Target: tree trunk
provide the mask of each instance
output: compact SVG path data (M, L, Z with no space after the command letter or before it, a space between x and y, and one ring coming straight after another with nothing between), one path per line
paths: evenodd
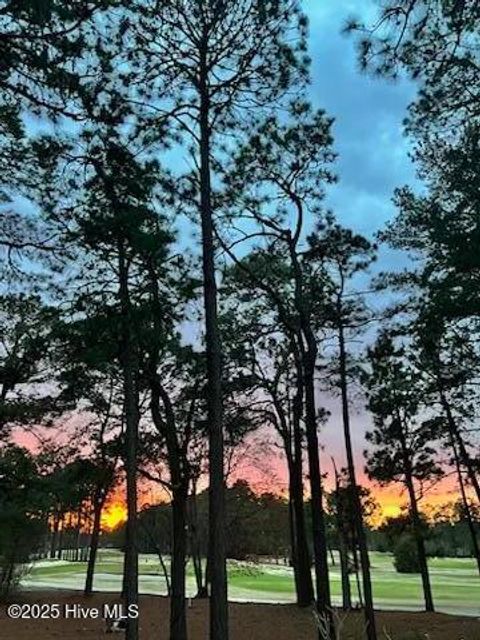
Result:
M82 524L82 511L80 510L77 515L77 522L75 540L74 559L75 563L80 561L80 548L82 532L81 530Z
M211 558L210 549L207 554L205 570L205 577L204 588L203 592L205 595L205 597L208 597L210 593L211 583Z
M123 397L125 424L125 445L124 460L126 476L126 499L127 513L124 570L122 593L127 609L133 613L133 608L138 606L138 561L137 506L137 458L139 417L138 367L138 353L133 330L134 324L131 314L131 304L129 286L129 270L124 238L119 236L117 242L118 276L118 299L120 308L121 332L119 343L119 357L123 380ZM122 204L116 194L114 178L106 174L102 165L94 161L95 171L105 186L105 191L119 223L122 213ZM138 640L138 618L133 616L127 619L126 632L126 640Z
M305 351L304 356L304 374L307 442L311 496L311 504L316 585L316 599L318 612L328 625L332 640L334 637L334 629L333 624L327 554L326 532L324 516L322 479L321 479L315 396L314 379L316 360L316 347L311 343Z
M208 592L204 579L202 560L202 552L198 530L198 516L196 496L196 483L194 480L190 501L190 510L189 525L191 552L192 560L194 568L197 590L196 598L204 598L208 597Z
M412 519L415 540L416 542L425 602L425 610L429 612L434 612L434 607L428 567L424 540L422 530L422 528L414 486L411 472L408 463L405 475L405 482L408 491L410 503L410 508Z
M331 605L331 600L328 565L328 554L323 502L323 491L320 464L315 393L315 374L317 354L317 341L311 325L311 315L308 301L305 297L302 268L298 259L296 245L298 238L298 233L296 237L289 236L288 248L293 269L295 289L294 293L295 305L300 325L296 333L298 349L294 356L297 361L297 368L302 374L305 396L305 421L310 481L312 524L316 589L316 600L317 610L327 631L329 640L335 638L335 631ZM301 203L295 202L299 209L299 217L303 218Z
M293 493L292 478L293 474L292 467L293 462L291 458L287 458L288 462L289 486L289 497L288 508L289 522L290 544L290 548L291 566L293 567L295 590L298 606L304 606L301 595L301 587L299 577L299 572L297 554L296 527L293 500Z
M330 563L332 567L335 567L336 563L335 562L335 558L332 547L329 545L327 545L328 549L328 553L330 557Z
M368 640L377 640L377 636L369 558L367 541L363 519L361 500L356 478L355 466L351 436L347 373L347 358L343 325L341 319L342 310L339 308L339 354L342 412L345 444L346 450L348 476L353 499L353 511L355 532L358 542L362 575L366 631Z
M305 524L303 485L303 441L301 423L303 412L303 385L302 372L298 371L291 410L288 411L288 418L275 393L271 392L272 397L280 423L278 430L282 438L287 462L289 485L289 517L292 563L294 571L295 590L298 606L303 607L310 606L315 599L311 571L311 561ZM292 346L294 349L296 343L292 342Z
M203 579L203 574L202 559L196 550L196 548L194 552L192 548L192 560L194 568L195 579L196 583L197 592L195 597L199 599L209 597L205 590Z
M170 577L161 549L157 549L157 554L159 561L165 580L167 590L167 594L170 598L171 594L171 586Z
M157 429L165 438L168 455L168 463L173 496L172 505L172 537L173 541L171 571L169 588L171 601L170 612L170 640L187 640L187 634L185 583L186 575L187 543L187 510L188 488L190 480L189 475L186 449L182 452L179 440L174 406L157 373L159 354L158 350L154 350L151 356L149 367L151 396L151 410L152 418ZM153 305L155 312L155 331L161 331L158 321L162 310L157 285L155 272L151 269L151 289ZM161 419L159 405L161 399L163 403L166 415L165 420Z
M164 434L168 453L168 463L173 495L172 506L172 559L170 581L170 594L171 598L170 615L170 640L186 640L187 633L185 597L185 570L187 550L187 501L189 480L180 450L177 434L177 425L173 406L156 373L156 357L151 363L152 370L150 374L152 418L157 428ZM160 397L163 401L166 413L166 420L161 419L159 412L159 405Z
M297 558L297 547L295 529L295 521L293 505L292 490L291 475L289 470L289 490L288 511L290 542L290 564L293 568L294 572L294 579L297 598L297 605L298 603L298 595L299 591L298 589Z
M352 547L352 554L355 571L355 577L356 581L357 591L359 606L363 608L364 606L364 600L360 578L359 573L359 566L357 549L356 545L356 541L354 539Z
M96 559L99 541L101 526L101 515L103 506L103 502L95 495L94 502L94 517L90 545L84 593L85 596L90 596L93 591L93 583Z
M171 596L170 619L170 636L171 640L187 640L185 584L186 572L187 534L186 502L187 496L182 487L173 489L172 513L173 527L173 544L171 574Z
M303 447L301 425L303 402L303 383L301 371L298 371L296 388L296 392L293 401L292 421L293 433L293 457L291 473L291 486L295 527L296 554L298 577L298 584L297 601L300 606L308 606L313 602L315 597L311 571L311 559L308 544L305 522L303 472Z
M57 559L62 559L63 552L64 538L64 525L63 518L61 518L59 524L57 540L57 552L56 550Z
M209 433L209 526L211 575L210 622L210 640L228 640L228 611L225 521L224 453L222 386L222 353L218 322L217 299L217 287L215 277L215 267L214 234L211 195L210 140L210 100L208 82L207 40L209 35L203 34L200 50L200 71L199 78L200 100L200 208L202 235L202 258L204 289L205 334L208 385L207 398Z
M60 519L57 513L53 517L53 525L50 544L50 551L49 555L50 559L55 559L56 555Z
M298 580L297 602L299 606L309 606L314 600L313 582L311 572L311 561L307 538L305 523L303 488L303 480L301 474L301 468L295 458L292 467L291 490L292 505L294 520L294 532L296 547L296 557Z
M451 431L450 434L451 444L454 456L455 464L461 497L467 523L471 538L472 548L476 561L479 574L480 574L480 551L475 524L473 520L470 507L465 489L465 485L462 473L461 465L459 456L453 433Z
M119 295L122 318L122 337L120 358L122 366L125 421L125 455L127 515L124 578L124 595L127 608L138 605L138 553L137 530L137 448L139 419L137 377L136 372L137 368L136 355L132 337L132 325L128 279L128 268L126 262L125 250L123 244L119 242L118 258L119 262ZM132 616L128 618L126 628L126 640L138 640L138 618Z
M348 553L344 538L343 532L339 530L339 552L341 573L342 593L342 607L344 611L348 611L352 609L351 592L348 561Z
M351 590L348 561L349 561L348 552L348 528L346 532L346 515L344 511L341 493L341 485L339 475L334 461L332 457L335 474L336 502L334 506L335 512L336 526L339 544L338 547L340 562L342 593L342 607L344 611L348 611L352 609Z
M450 433L451 433L458 446L459 456L462 464L466 470L471 483L476 493L478 502L480 505L480 486L477 475L459 429L455 419L452 413L450 405L443 390L441 381L438 377L440 399L446 415Z

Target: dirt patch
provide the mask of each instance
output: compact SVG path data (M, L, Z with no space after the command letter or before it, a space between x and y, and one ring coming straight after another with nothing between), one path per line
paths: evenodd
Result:
M12 620L7 617L5 606L0 607L0 640L97 640L105 638L105 622L101 619L64 619L65 606L80 605L83 611L88 608L102 610L104 604L119 601L107 594L97 594L88 599L78 595L57 591L25 594L15 602L29 604L58 604L62 614L59 619ZM232 604L230 608L231 640L317 640L312 613L308 610L301 610L291 605ZM378 612L377 619L381 640L430 640L480 640L480 622L476 619L436 614L397 612ZM169 603L166 598L154 596L142 596L140 603L140 640L168 640ZM208 636L208 602L193 600L188 612L189 640L206 640ZM344 622L344 631L341 636L342 640L360 640L362 636L362 614L352 613ZM114 638L124 636L117 633Z

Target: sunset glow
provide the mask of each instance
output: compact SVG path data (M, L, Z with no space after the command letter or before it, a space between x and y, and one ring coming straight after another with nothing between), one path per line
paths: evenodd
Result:
M396 504L386 504L381 506L381 514L383 518L394 517L400 515L401 511L402 511L401 506L402 505Z
M364 486L369 487L372 492L372 497L378 502L378 510L369 521L371 526L378 527L387 518L399 516L407 506L407 502L399 487L380 487L370 482L366 478L362 478ZM110 532L127 520L127 511L124 499L124 492L122 487L118 487L103 510L102 519L102 530ZM422 503L423 512L429 514L437 507L451 503L454 485L449 478L440 483L436 491L427 495ZM276 478L276 483L270 482L269 487L257 481L259 476L251 469L249 473L234 478L234 480L242 479L247 481L257 493L271 491L286 496L282 481ZM155 492L149 489L149 483L141 484L141 490L139 496L138 507L139 511L146 506L167 501L164 494ZM327 482L326 490L331 490L331 484Z
M127 513L126 506L121 502L115 499L115 501L107 505L104 510L102 514L102 529L104 530L111 531L121 524L126 521L127 517Z

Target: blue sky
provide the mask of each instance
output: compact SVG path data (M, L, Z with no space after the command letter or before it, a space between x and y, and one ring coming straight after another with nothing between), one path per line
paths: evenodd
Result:
M415 98L415 87L406 80L395 83L386 79L372 78L361 72L356 57L354 38L340 33L349 15L359 15L367 19L374 16L378 0L305 0L304 7L310 19L310 52L312 59L312 77L311 98L315 106L324 108L335 120L334 130L336 150L339 154L337 168L340 180L329 192L328 203L342 223L366 235L370 235L381 228L395 214L391 199L395 187L415 183L415 170L408 156L408 140L403 136L402 125L408 104Z

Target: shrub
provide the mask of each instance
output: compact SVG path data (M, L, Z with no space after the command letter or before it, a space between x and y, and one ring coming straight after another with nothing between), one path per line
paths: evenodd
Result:
M411 534L405 534L401 536L394 549L394 565L398 573L419 573L420 569L416 542Z
M29 561L32 554L37 551L45 531L45 524L38 520L34 519L23 513L10 509L3 511L0 517L0 601L6 600L17 587L19 582L28 569Z

